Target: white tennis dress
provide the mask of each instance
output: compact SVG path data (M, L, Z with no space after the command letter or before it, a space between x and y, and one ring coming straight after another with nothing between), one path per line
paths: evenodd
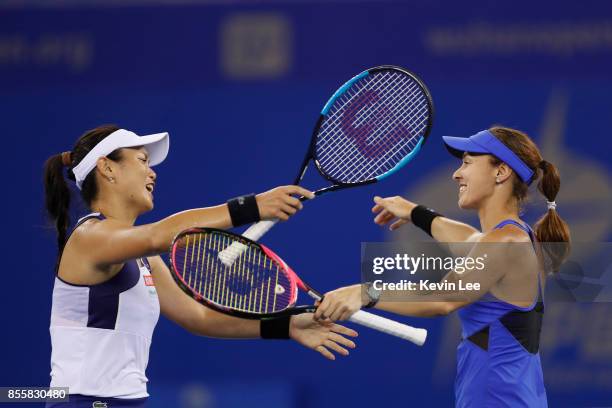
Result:
M93 396L123 398L140 398L148 396L146 385L148 380L145 374L153 331L159 318L160 306L147 258L126 261L123 267L111 280L95 285L76 285L65 282L56 276L54 285L50 329L52 346L51 363L51 387L69 387L69 393ZM100 213L92 213L80 219L75 228L91 218L104 219Z

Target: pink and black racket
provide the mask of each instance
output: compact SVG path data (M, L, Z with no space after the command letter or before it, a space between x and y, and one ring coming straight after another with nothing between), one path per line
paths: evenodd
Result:
M242 236L221 230L209 228L195 228L180 233L175 239L171 248L172 275L182 290L197 301L220 312L245 318L260 319L268 317L299 314L316 310L314 306L296 306L299 289L316 300L322 300L322 295L308 285L277 255L267 247ZM418 345L423 345L428 331L420 328L415 328L363 311L358 311L350 317L350 321L408 340ZM219 259L219 253L233 243L238 243L244 247L241 253L229 267Z

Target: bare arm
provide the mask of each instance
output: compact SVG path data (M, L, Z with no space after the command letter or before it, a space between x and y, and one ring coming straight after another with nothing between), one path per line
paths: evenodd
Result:
M394 230L411 221L411 213L417 204L398 196L385 198L377 197L374 198L375 204L372 209L373 213L377 214L373 221L377 224L383 226L391 223L390 229ZM467 224L444 217L436 217L433 222L431 230L433 238L440 242L472 242L478 239L480 235L480 231Z
M512 244L516 242L516 235L508 235L508 231L494 230L483 235L479 242L475 244L468 257L474 259L480 258L485 260L483 269L474 268L463 273L452 271L448 273L442 281L447 284L447 289L439 289L426 292L403 291L397 301L380 301L375 307L380 310L384 310L407 316L426 317L445 315L476 301L489 291L508 274L528 268L530 260L526 251L530 250L529 246ZM360 285L354 285L335 290L325 295L315 314L315 318L320 319L328 317L332 320L344 320L365 305ZM398 292L388 293L383 291L383 297L389 297ZM524 237L519 237L519 242L523 241ZM458 286L460 280L463 290ZM469 284L470 290L464 290ZM520 290L525 290L521 287L516 288Z
M113 219L108 219L101 221L90 221L75 232L73 241L81 253L87 254L89 261L98 266L119 264L131 259L159 254L167 251L176 235L187 229L195 227L211 227L224 229L232 226L230 215L227 204L212 207L195 209L180 212L153 223L141 226L132 226ZM311 197L312 193L298 186L283 186L258 195L257 200L260 215L262 219L278 218L285 220L302 208L302 204L293 194L305 195Z
M220 338L260 338L260 321L234 317L217 312L200 304L181 291L171 277L171 273L160 256L149 257L153 276L159 299L162 314L190 332L197 335ZM354 342L343 336L355 337L358 333L341 325L330 323L321 323L314 321L311 313L291 317L289 332L289 337L302 345L318 352L326 358L334 360L335 356L331 351L344 355L349 355L347 348L355 348Z
M161 312L164 316L173 321L186 330L194 334L211 337L230 338L256 338L260 336L259 321L255 320L242 319L223 314L203 306L182 292L173 279L164 261L158 256L148 257L160 303Z

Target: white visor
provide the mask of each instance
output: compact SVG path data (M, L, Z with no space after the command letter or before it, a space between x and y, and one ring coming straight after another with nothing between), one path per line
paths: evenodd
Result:
M141 146L145 147L149 155L149 165L154 166L162 162L166 157L169 150L169 135L167 132L141 136L124 129L119 129L105 138L92 149L72 170L75 176L77 187L81 190L83 182L89 173L96 167L97 161L100 157L104 157L116 150L122 148Z

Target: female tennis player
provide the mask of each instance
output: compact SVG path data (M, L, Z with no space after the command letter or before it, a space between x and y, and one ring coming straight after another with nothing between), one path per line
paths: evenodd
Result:
M410 221L440 242L474 242L468 256L475 259L489 252L482 272L476 268L462 275L455 271L449 272L442 282L480 283L480 290L437 290L418 296L423 301L377 302L381 293L370 284L365 285L366 296L362 296L362 285L345 287L326 294L315 315L319 319L343 320L362 307L370 306L408 316L430 317L448 314L458 309L462 327L462 340L458 348L458 365L455 389L457 407L546 407L547 402L538 348L544 308L542 294L545 274L542 265L542 243L569 243L570 234L567 225L557 214L555 201L560 185L559 174L554 165L543 159L536 145L525 133L504 127L494 127L467 138L443 137L444 141L451 154L462 159L462 165L452 174L459 187L458 204L460 208L478 211L481 230L443 216L430 209L399 197L374 198L375 223L382 226L390 223L391 231ZM529 184L538 179L538 190L547 198L547 211L535 226L535 232L519 217L521 206L527 195ZM561 244L561 250L550 251L554 268L559 266L569 245Z
M309 314L263 321L239 319L206 308L184 294L174 282L166 265L158 255L168 250L174 237L181 231L194 227L228 228L264 219L277 218L285 220L302 208L300 201L291 195L296 194L312 197L313 193L297 186L279 187L261 194L238 197L222 205L184 211L150 224L135 226L137 217L153 208L153 194L157 174L150 168L165 159L169 148L168 133L140 136L115 126L101 126L86 133L77 141L72 151L50 157L45 164L46 207L57 228L58 255L53 295L50 330L52 343L51 368L51 386L69 387L70 403L60 406L89 407L95 402L113 407L143 407L148 396L145 375L152 335L160 313L192 333L199 335L224 338L290 338L331 360L335 358L331 350L346 356L355 343L343 336L356 336L356 332L340 325L319 323ZM80 219L71 234L67 234L69 223L70 191L64 176L65 169L78 188L85 203L93 213Z

